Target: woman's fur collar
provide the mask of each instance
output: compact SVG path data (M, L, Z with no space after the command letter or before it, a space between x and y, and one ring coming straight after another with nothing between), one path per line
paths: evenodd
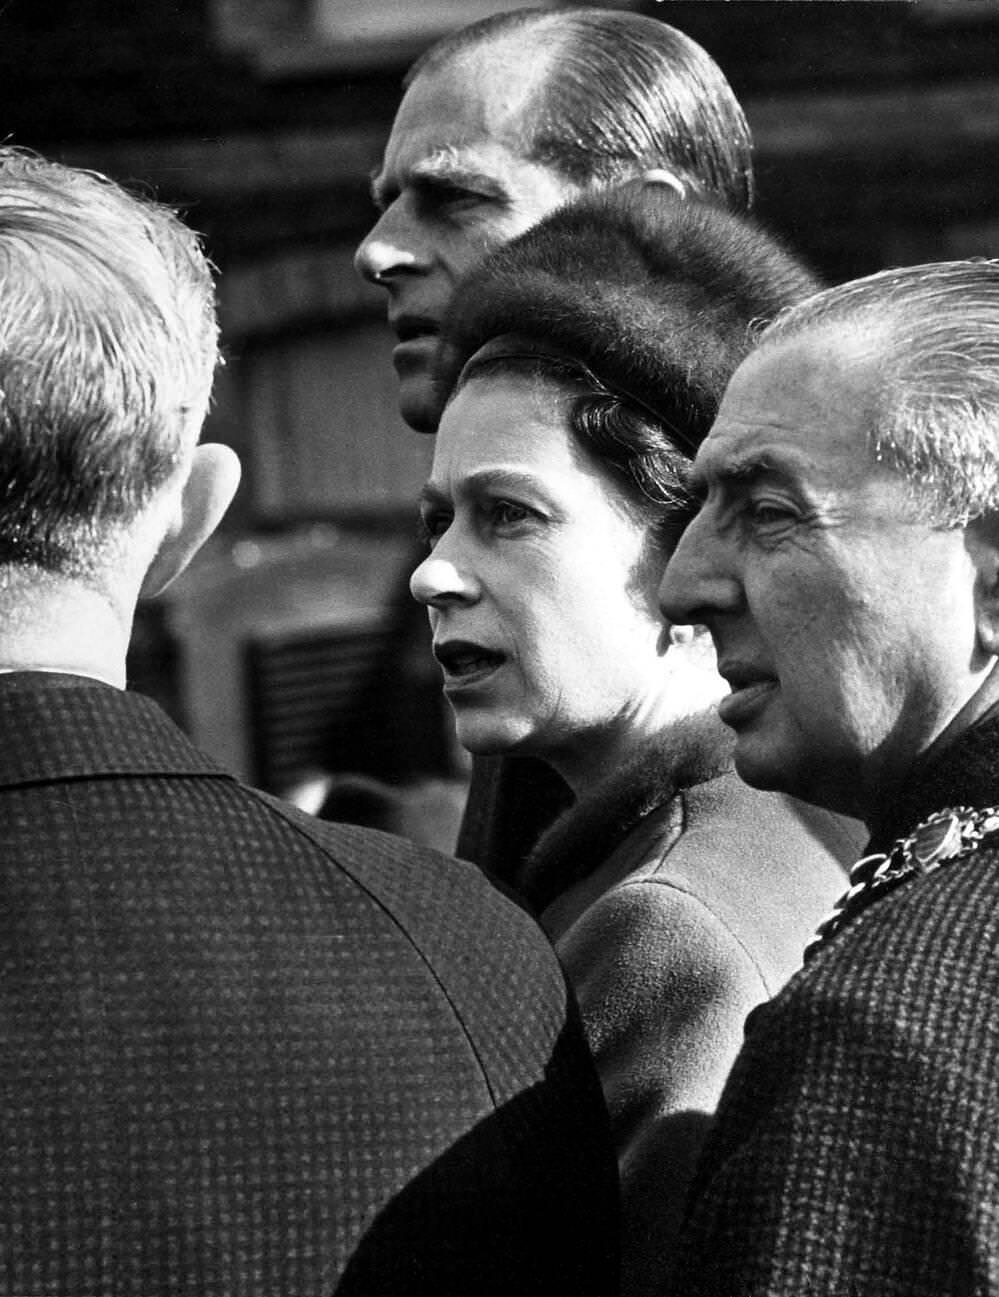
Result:
M732 768L733 738L712 710L681 720L643 746L627 763L593 787L546 830L524 862L514 883L520 893L540 912L570 886L591 874L645 817L668 801L680 790L714 778Z

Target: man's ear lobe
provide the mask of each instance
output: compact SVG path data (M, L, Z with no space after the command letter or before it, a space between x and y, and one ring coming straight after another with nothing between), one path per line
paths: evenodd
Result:
M686 185L677 175L667 168L650 168L642 172L640 176L641 181L646 184L656 184L663 185L671 189L682 199L686 198Z
M217 444L205 444L196 446L189 475L184 485L174 518L143 580L140 596L149 597L161 592L181 573L216 528L230 505L239 483L241 470L238 458L230 448Z
M981 650L990 656L999 657L999 514L992 513L974 520L966 528L966 545L976 568L975 591L975 609L977 637Z

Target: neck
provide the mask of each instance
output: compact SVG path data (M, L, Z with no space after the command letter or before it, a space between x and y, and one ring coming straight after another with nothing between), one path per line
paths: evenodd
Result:
M40 578L7 578L0 589L0 669L6 672L35 670L61 672L95 678L119 688L125 688L125 658L132 624L113 600L78 582L47 575Z
M595 786L605 780L610 772L621 768L655 736L662 735L679 722L676 705L670 706L661 696L653 702L647 702L639 710L618 717L598 731L588 731L580 741L567 746L565 750L542 754L567 783L577 800L584 796Z
M862 810L862 817L875 836L883 833L884 816L892 817L899 794L904 791L918 772L933 764L937 757L990 714L999 711L999 663L994 663L976 690L934 739L913 757L892 782L883 776L878 784L876 794L871 794Z
M628 761L654 738L665 734L689 718L713 710L727 691L727 686L717 673L713 648L705 635L671 643L664 657L657 654L653 677L643 695L598 731L589 731L558 752L538 753L557 770L578 799Z
M927 750L927 754L940 751L977 723L988 713L999 705L999 663L993 663L992 667L977 690L942 731Z

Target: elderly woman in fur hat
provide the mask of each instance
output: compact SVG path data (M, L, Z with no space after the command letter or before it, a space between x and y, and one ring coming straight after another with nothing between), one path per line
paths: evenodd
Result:
M676 200L664 186L645 184L587 199L563 209L482 263L459 287L440 352L439 381L444 408L421 510L430 552L410 579L413 595L428 607L436 653L461 743L473 753L540 757L563 776L573 803L537 844L516 881L553 940L577 993L616 1131L623 1190L626 1295L661 1291L693 1161L753 1006L774 994L800 963L800 951L842 887L842 867L861 839L857 827L779 796L747 789L732 771L731 741L714 712L727 687L717 673L710 638L696 628L662 624L656 587L688 515L685 468L711 422L727 379L748 347L750 325L816 289L812 276L758 228L714 208Z

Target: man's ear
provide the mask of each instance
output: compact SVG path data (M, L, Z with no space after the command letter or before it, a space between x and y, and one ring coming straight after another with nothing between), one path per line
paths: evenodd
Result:
M218 525L232 500L239 483L241 471L239 460L230 448L217 444L202 444L195 448L190 472L181 494L174 516L142 583L141 597L149 597L161 592L181 573Z
M992 513L972 521L965 530L966 545L976 570L974 597L977 641L982 652L991 657L999 657L999 514Z
M672 189L682 199L686 197L686 185L677 175L667 168L651 168L642 172L640 178L643 183L664 185Z

